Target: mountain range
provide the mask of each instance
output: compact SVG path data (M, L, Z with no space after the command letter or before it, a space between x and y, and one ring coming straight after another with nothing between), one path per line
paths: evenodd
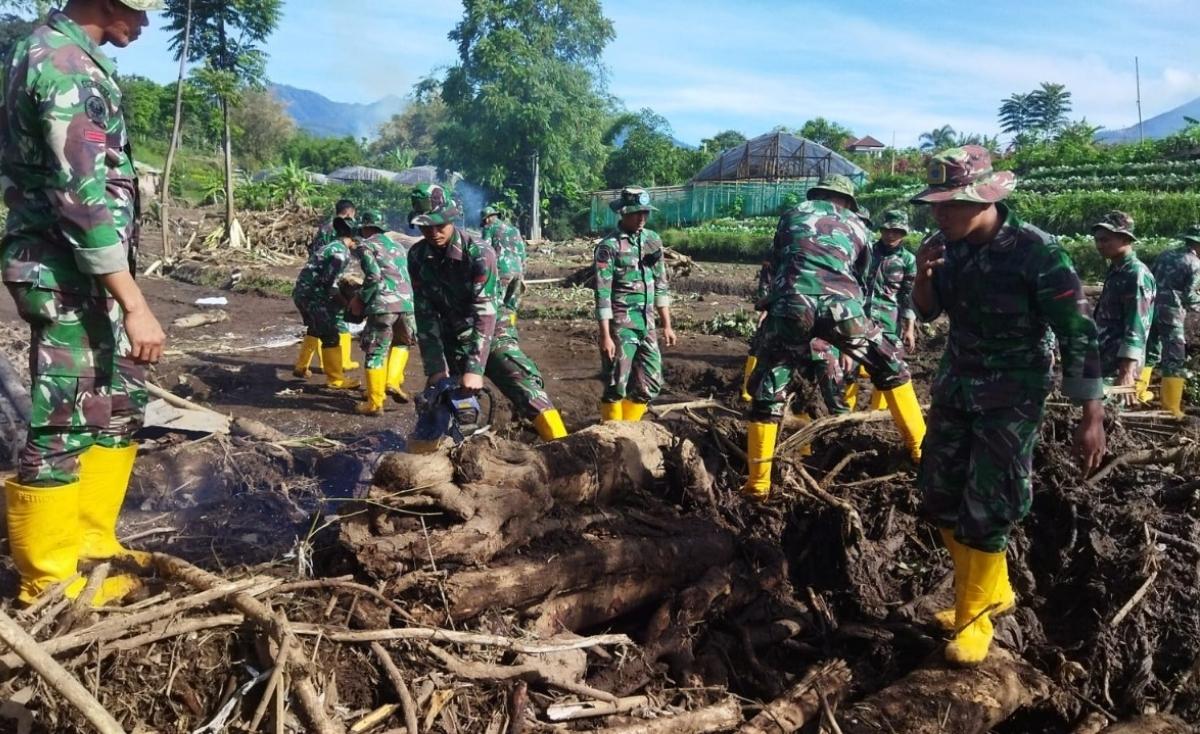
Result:
M320 137L337 137L374 138L381 125L404 110L406 103L402 97L390 95L369 104L336 102L318 93L281 84L270 84L270 92L287 110L300 129Z
M1200 120L1200 97L1173 109L1143 121L1143 132L1146 139L1162 139L1180 131L1188 125L1185 117ZM1096 136L1097 141L1106 143L1135 142L1139 137L1138 125L1134 124L1127 128L1111 130L1101 130Z

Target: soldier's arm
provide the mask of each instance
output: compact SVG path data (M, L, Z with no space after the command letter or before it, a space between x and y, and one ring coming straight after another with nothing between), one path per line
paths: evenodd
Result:
M1118 358L1138 362L1144 361L1146 342L1151 323L1156 292L1153 276L1146 270L1142 270L1136 277L1129 292L1123 295L1125 321L1121 347L1118 352Z
M668 271L665 260L665 251L660 239L658 243L660 255L655 261L653 270L655 281L654 305L658 310L668 309L671 303Z
M912 298L916 277L916 262L914 257L904 257L904 264L903 275L897 295L897 304L902 322L915 321L916 314L913 308Z
M1183 294L1183 304L1188 311L1195 312L1200 312L1200 268L1192 269L1189 286Z
M915 263L916 272L912 295L912 303L915 314L923 321L928 322L934 321L942 314L944 307L942 303L937 282L939 269L945 265L945 245L934 237L926 238L916 254Z
M594 251L593 263L595 279L595 315L598 322L609 322L613 317L613 305L612 296L616 254L608 239L598 244Z
M499 298L496 254L492 247L484 243L480 243L477 252L471 256L472 308L474 315L470 346L464 372L483 376L489 356L497 318L497 305Z
M445 357L438 315L433 305L425 295L426 286L419 276L419 268L410 261L409 272L413 295L413 309L417 340L419 345L424 373L428 377L442 373L449 373Z
M1079 278L1066 251L1054 243L1041 246L1034 251L1032 262L1038 309L1049 324L1058 340L1063 372L1062 391L1067 397L1079 402L1102 399L1104 395L1102 380L1097 328L1089 313L1089 305Z
M46 162L51 170L46 191L57 216L61 230L73 248L77 265L82 273L96 276L129 271L128 256L109 206L106 158L108 147L107 127L109 123L108 105L95 89L87 75L45 75L39 77L34 88L42 134L51 158ZM79 62L92 69L91 60L83 59Z

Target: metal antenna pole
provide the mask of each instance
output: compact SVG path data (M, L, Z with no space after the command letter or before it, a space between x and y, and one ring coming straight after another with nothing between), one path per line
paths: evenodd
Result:
M1142 114L1142 109L1140 93L1140 65L1138 57L1135 55L1135 75L1137 94L1138 126L1139 138L1139 143L1144 142L1144 136Z

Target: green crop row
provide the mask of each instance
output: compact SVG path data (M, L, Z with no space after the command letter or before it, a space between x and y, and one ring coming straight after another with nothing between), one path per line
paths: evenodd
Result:
M1021 218L1049 232L1056 234L1086 232L1108 212L1117 209L1127 212L1134 218L1138 235L1173 237L1200 222L1200 193L1131 191L1120 192L1098 191L1083 191L1046 194L1018 189L1008 201Z
M1049 177L1034 179L1021 179L1018 184L1019 190L1043 193L1064 193L1070 191L1110 191L1114 190L1127 191L1134 190L1168 192L1200 190L1200 172L1195 173L1164 173L1149 175L1126 175Z
M1034 180L1046 178L1113 176L1172 174L1200 174L1200 161L1156 161L1143 163L1125 163L1111 162L1107 163L1039 167L1018 175L1021 180Z

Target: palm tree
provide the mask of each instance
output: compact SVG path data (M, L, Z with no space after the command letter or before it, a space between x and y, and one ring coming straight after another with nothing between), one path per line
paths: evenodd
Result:
M1038 89L1029 94L1032 110L1032 126L1048 137L1066 125L1069 121L1067 115L1072 110L1071 94L1063 84L1043 82Z
M919 138L920 146L921 151L932 152L955 146L958 142L956 132L950 125L945 125L941 127L921 134Z
M1007 99L1003 101L999 109L999 117L1002 132L1019 135L1029 129L1032 125L1032 118L1033 106L1032 93L1020 94L1014 93Z

